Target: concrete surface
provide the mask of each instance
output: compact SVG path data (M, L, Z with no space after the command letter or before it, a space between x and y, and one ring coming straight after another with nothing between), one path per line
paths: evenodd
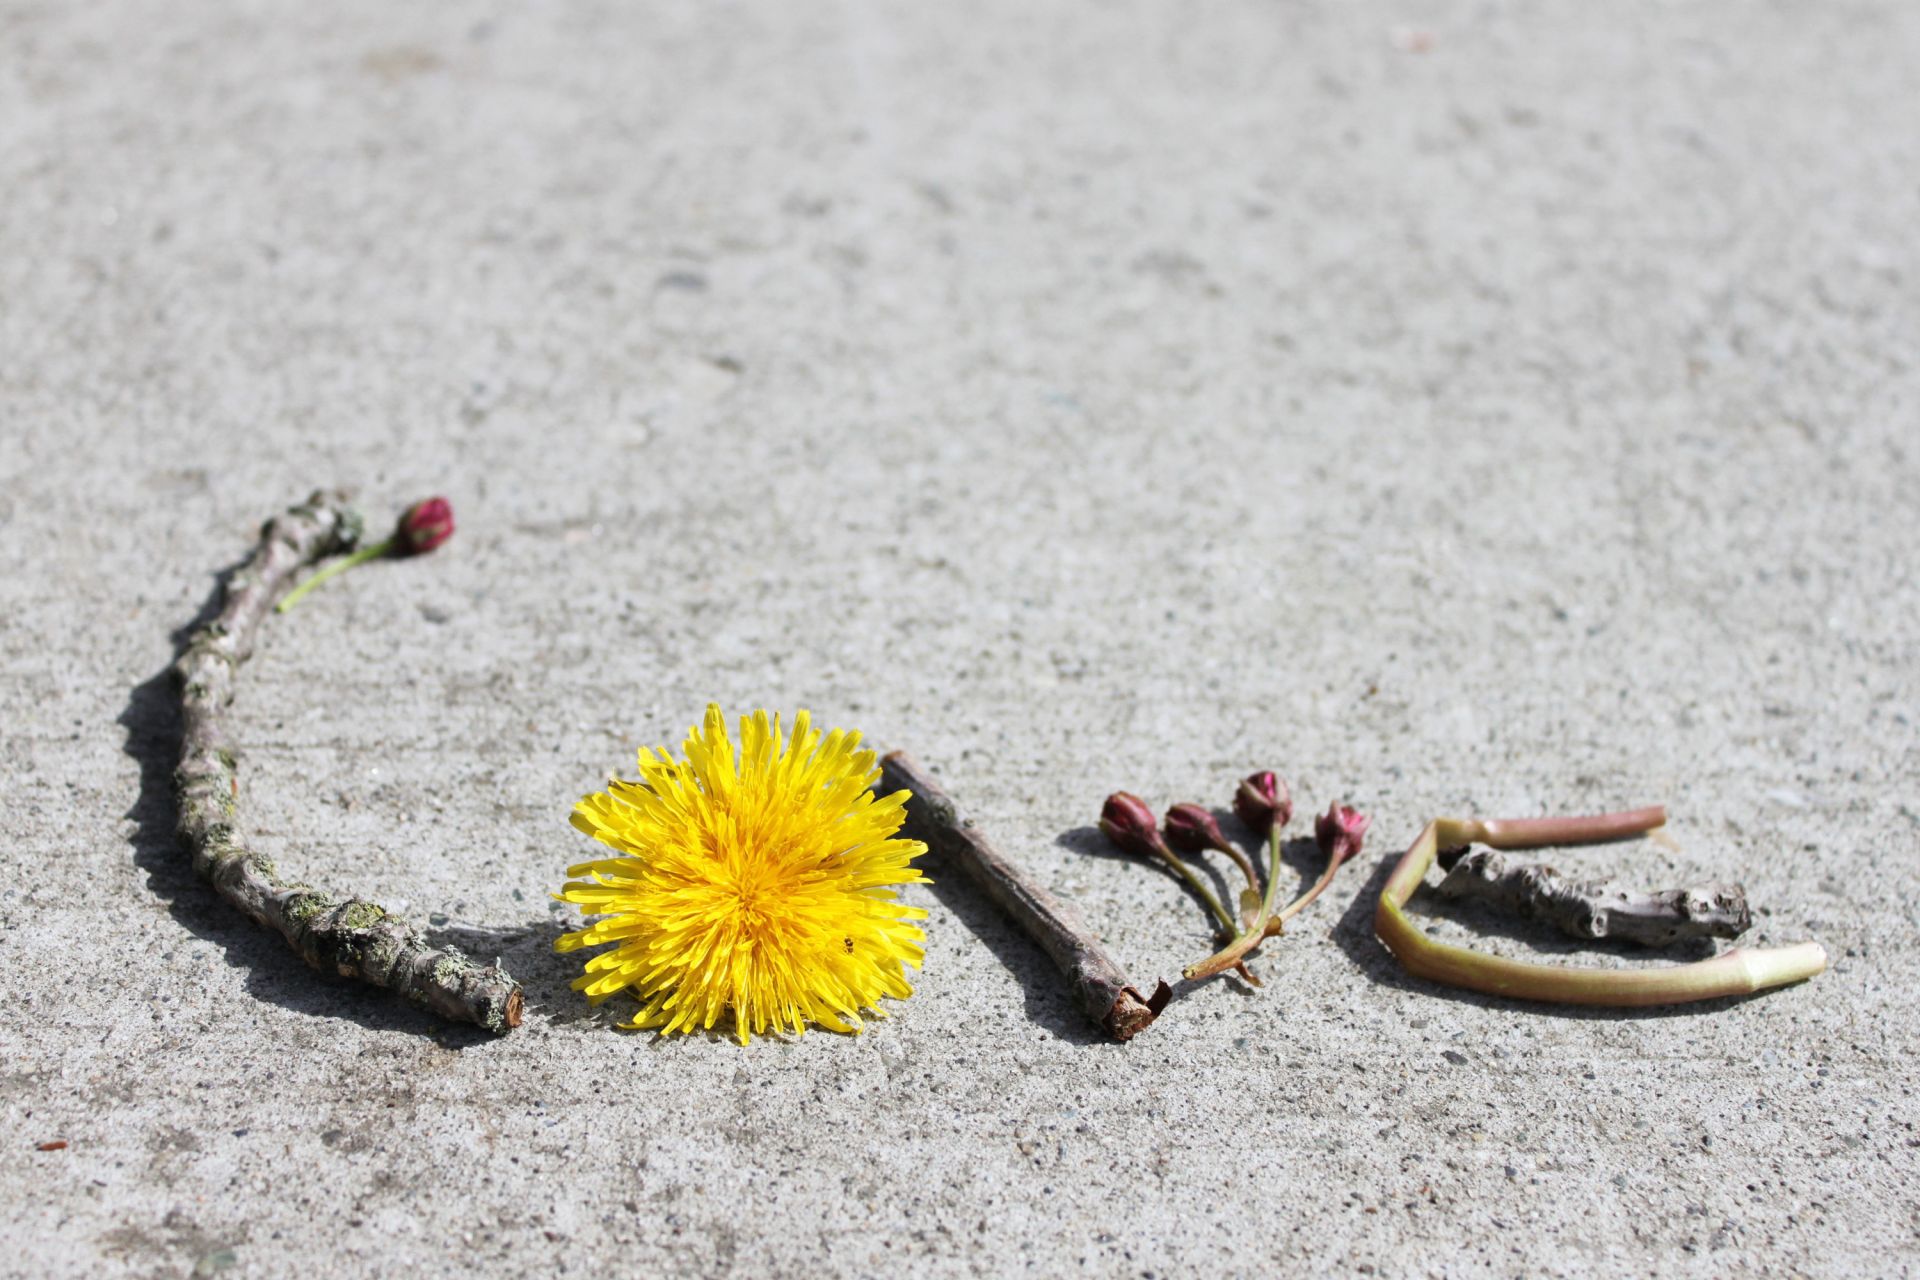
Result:
M0 9L0 750L4 750L2 1272L13 1275L1055 1274L1894 1275L1918 1271L1915 717L1920 254L1920 10L1911 5L462 5L9 3ZM920 754L989 830L1082 905L1139 975L1171 975L1206 946L1199 911L1154 870L1106 855L1088 827L1110 788L1220 803L1243 771L1278 766L1308 807L1339 797L1373 812L1382 856L1438 812L1527 814L1670 802L1673 839L1563 857L1653 883L1737 876L1762 908L1759 942L1823 941L1835 970L1770 997L1668 1013L1568 1013L1451 995L1402 979L1368 934L1364 864L1264 956L1265 991L1204 986L1129 1047L1093 1043L1041 958L956 880L913 896L934 913L920 992L863 1039L661 1042L619 1033L570 995L546 894L587 847L565 814L642 742L675 741L708 699L814 712ZM395 904L525 977L529 1022L496 1043L320 980L192 881L167 835L167 696L152 678L258 520L321 481L355 485L377 512L444 490L462 526L443 554L350 576L273 629L244 679L239 721L259 841L291 869ZM1517 955L1565 947L1492 919L1434 923Z

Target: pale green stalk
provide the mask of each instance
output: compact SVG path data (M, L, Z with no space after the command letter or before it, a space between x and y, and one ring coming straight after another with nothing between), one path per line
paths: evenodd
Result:
M275 607L276 613L285 613L307 594L326 581L335 576L368 561L388 554L393 548L395 540L389 539L359 549L337 560L313 573L291 591Z
M1242 933L1236 923L1227 924L1234 939L1224 948L1206 960L1183 969L1183 977L1190 981L1210 977L1241 965L1245 956L1267 936L1268 923L1272 916L1273 901L1280 876L1282 846L1280 824L1275 822L1269 831L1269 864L1265 889L1262 895L1258 912ZM1338 860L1333 860L1328 872L1338 865Z

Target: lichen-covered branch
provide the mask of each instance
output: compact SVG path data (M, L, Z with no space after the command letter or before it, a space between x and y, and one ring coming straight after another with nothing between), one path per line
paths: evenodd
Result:
M435 1013L505 1033L521 1021L523 998L520 986L497 966L482 967L457 950L431 948L415 929L372 902L335 899L307 885L281 879L271 862L247 848L239 827L237 761L226 731L225 714L232 701L237 670L253 652L260 623L300 570L329 555L353 549L363 531L360 518L340 494L320 492L266 523L253 555L225 582L218 616L192 635L173 669L183 702L182 756L175 774L179 833L190 849L195 869L229 902L260 924L276 930L315 968L384 987Z
M935 854L960 866L1024 931L1044 949L1070 981L1077 1003L1115 1041L1127 1041L1153 1022L1172 994L1162 981L1151 997L1144 996L1072 909L997 850L969 820L962 816L944 791L920 765L902 751L894 751L882 759L881 792L911 791L904 833L928 844Z
M1610 879L1574 880L1544 864L1515 861L1492 849L1440 851L1437 861L1448 872L1437 888L1444 897L1483 901L1554 926L1569 936L1584 940L1615 939L1656 947L1694 938L1737 938L1752 925L1744 888L1734 883L1643 893L1624 888Z

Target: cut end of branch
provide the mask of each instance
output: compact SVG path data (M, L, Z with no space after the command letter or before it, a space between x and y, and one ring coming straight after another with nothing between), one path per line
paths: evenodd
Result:
M1142 997L1136 988L1129 987L1122 990L1102 1022L1111 1039L1124 1043L1153 1022L1171 999L1173 991L1163 979L1158 983L1151 997Z
M498 1034L503 1034L519 1026L522 1022L524 1006L524 996L521 988L516 983L510 991L496 1019L490 1017L487 1023L488 1029Z

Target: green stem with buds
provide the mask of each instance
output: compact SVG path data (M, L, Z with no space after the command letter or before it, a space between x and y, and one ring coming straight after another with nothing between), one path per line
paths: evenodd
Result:
M1260 891L1260 885L1254 865L1245 852L1236 845L1229 843L1221 845L1221 851L1227 854L1243 873L1249 888L1256 896Z
M1643 834L1665 823L1664 810L1658 807L1600 816L1507 820L1437 819L1430 823L1404 855L1383 889L1375 918L1375 934L1414 976L1486 993L1516 998L1604 1006L1645 1006L1680 1003L1747 994L1809 979L1827 968L1827 951L1816 943L1761 949L1738 948L1707 960L1664 968L1623 970L1515 961L1432 940L1408 918L1402 909L1442 848L1458 848L1477 841L1499 850L1609 841Z
M1211 890L1199 877L1190 866L1167 846L1163 844L1155 851L1203 902L1229 936L1235 934L1240 927Z
M1345 860L1345 855L1337 855L1330 858L1327 867L1315 883L1285 908L1273 916L1266 926L1268 935L1280 935L1283 931L1284 923L1296 915L1319 896L1326 889Z
M1237 924L1228 923L1232 939L1227 946L1206 960L1183 969L1183 978L1193 981L1213 976L1242 965L1245 956L1267 937L1276 889L1280 878L1282 842L1279 823L1274 823L1269 830L1269 864L1265 889L1257 912L1242 932ZM1330 867L1328 875L1338 865L1336 860Z
M285 613L307 594L331 578L361 564L391 553L397 540L390 538L380 542L365 546L337 560L313 573L284 597L275 607L275 613Z

